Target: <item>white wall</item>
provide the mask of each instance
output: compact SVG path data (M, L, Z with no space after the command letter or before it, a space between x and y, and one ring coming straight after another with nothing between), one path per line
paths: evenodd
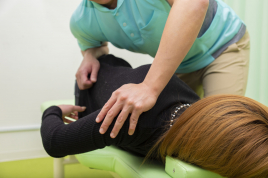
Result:
M41 122L41 117L40 106L42 102L50 100L65 99L73 99L73 88L75 77L75 73L82 59L78 46L69 29L69 20L72 13L81 1L51 0L0 0L0 91L0 162L5 161L47 156L42 146L39 130L16 132L1 132L6 129L12 129L16 127L39 127ZM117 49L110 45L110 53L126 59L135 67L143 64L152 62L152 58L146 55L135 54L122 50Z

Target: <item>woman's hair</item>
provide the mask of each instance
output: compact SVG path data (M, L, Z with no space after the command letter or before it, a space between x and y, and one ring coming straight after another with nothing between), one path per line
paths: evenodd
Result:
M201 167L208 170L212 171L229 178L247 178L268 177L268 108L260 103L249 98L241 96L231 95L215 95L201 100L195 103L186 110L176 121L173 125L158 141L149 153L148 156L158 149L158 156L164 161L166 156L170 156Z

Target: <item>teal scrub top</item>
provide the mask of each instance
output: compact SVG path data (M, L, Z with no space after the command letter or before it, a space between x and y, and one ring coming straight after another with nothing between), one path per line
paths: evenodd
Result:
M79 46L83 51L90 48L100 47L103 42L109 41L116 47L139 53L148 54L153 57L156 55L162 34L171 8L166 0L118 0L116 8L112 10L94 2L87 0L83 0L71 17L70 26L71 31L77 39ZM220 0L212 0L217 2L217 10L212 21L204 34L196 39L192 47L177 70L176 73L189 73L200 69L210 64L217 56L214 55L226 49L226 44L230 43L236 37L237 41L242 37L245 30L240 31L243 26L243 22L235 13L232 9ZM240 34L238 39L236 34Z

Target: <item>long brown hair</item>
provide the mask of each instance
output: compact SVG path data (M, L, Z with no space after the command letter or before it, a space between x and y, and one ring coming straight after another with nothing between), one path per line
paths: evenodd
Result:
M159 157L164 161L166 156L170 156L201 167L208 170L215 172L223 176L231 178L251 178L268 177L268 108L260 103L249 98L241 96L231 95L215 95L201 100L189 107L176 121L173 125L157 142L147 156L148 157L157 149Z

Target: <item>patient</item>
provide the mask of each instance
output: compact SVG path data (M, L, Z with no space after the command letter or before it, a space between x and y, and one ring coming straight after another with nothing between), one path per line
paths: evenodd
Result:
M98 80L91 89L80 91L77 87L76 96L76 102L78 106L65 105L53 106L47 109L43 114L41 130L42 139L44 147L48 154L53 157L63 157L67 155L82 153L112 145L141 156L165 160L166 155L188 162L230 178L268 177L268 108L265 106L251 99L245 97L232 95L222 95L212 96L201 100L188 86L174 75L159 97L155 106L150 110L141 115L137 124L136 131L132 136L128 135L129 119L125 122L117 137L113 139L110 134L116 120L115 118L105 134L101 135L99 131L101 124L95 122L96 117L105 103L116 89L127 83L138 83L142 82L151 65L145 65L133 70L128 63L123 60L110 55L106 55L99 58L101 66L98 76ZM77 119L79 110L79 119L72 123L64 118L67 116ZM70 124L65 125L63 120Z

